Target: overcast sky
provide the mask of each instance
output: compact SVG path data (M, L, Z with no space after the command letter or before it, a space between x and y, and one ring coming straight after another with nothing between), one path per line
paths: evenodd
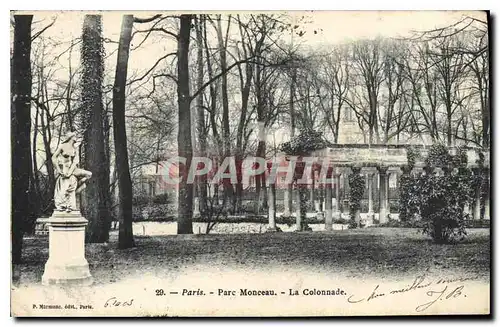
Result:
M306 34L300 41L312 46L328 43L332 44L346 42L350 40L369 38L374 38L378 36L388 37L407 36L414 30L428 30L449 25L459 20L465 15L473 16L485 20L487 15L483 12L449 11L316 11L314 12L290 12L290 15L301 16L306 15L310 22L306 27ZM86 12L73 11L69 12L43 12L35 12L34 21L42 21L36 25L38 29L50 22L53 17L58 16L55 25L45 32L45 36L49 36L59 40L69 40L73 38L80 37L81 33L83 18ZM146 70L166 51L165 47L175 49L175 42L166 42L172 44L149 45L147 49L140 49L131 55L129 66L131 70ZM115 11L103 11L103 31L104 37L118 41L123 12ZM155 13L142 11L132 13L139 17L149 17ZM108 54L118 46L115 44L106 44L106 50ZM114 66L116 59L113 55L105 64ZM314 30L322 31L314 35ZM76 66L79 60L74 60ZM76 58L78 53L73 53Z

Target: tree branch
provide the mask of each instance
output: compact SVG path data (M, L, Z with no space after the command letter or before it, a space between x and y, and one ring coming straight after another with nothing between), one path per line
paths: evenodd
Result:
M243 60L237 61L230 65L225 70L214 76L204 84L190 97L191 101L197 97L204 89L224 75L228 73L231 69L241 64L249 62L249 60L253 59L253 57L248 58Z
M54 25L54 24L56 20L56 18L54 18L53 21L41 30L33 35L31 38L32 43L36 38L37 38L49 28Z
M169 53L162 57L158 59L154 65L142 76L138 78L134 79L127 83L127 87L128 86L138 81L140 81L142 80L156 68L161 61L169 57L170 56L178 54L175 52L171 52L173 53Z
M148 18L143 18L143 19L136 17L134 17L134 23L147 23L151 22L156 19L160 18L163 15L159 14L157 14L152 17Z
M132 34L132 38L135 34L142 33L147 33L149 34L154 31L158 32L162 32L166 34L171 36L177 40L178 40L178 35L172 32L160 27L156 27L158 28L153 28L146 30L137 30Z

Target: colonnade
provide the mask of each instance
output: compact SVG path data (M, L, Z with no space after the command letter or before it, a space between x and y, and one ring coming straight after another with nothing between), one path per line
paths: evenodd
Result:
M423 167L418 167L411 171L403 171L403 169L397 166L367 166L362 168L354 167L338 167L333 174L327 178L333 178L333 183L328 183L321 186L324 187L323 205L320 204L320 200L315 198L314 188L311 189L311 194L310 198L314 206L314 210L319 214L324 214L325 222L325 230L332 230L334 219L344 218L348 219L349 215L349 175L354 173L364 175L366 179L366 185L368 196L368 211L363 214L364 224L387 223L391 214L389 200L389 179L393 173L396 177L395 190L399 192L399 182L401 174L419 174L424 172ZM490 219L489 169L485 169L481 175L487 177L483 183L487 183L487 187L482 186L486 193L481 198L481 185L475 192L475 198L472 204L472 210L471 217L473 220ZM285 212L293 212L292 208L288 208L290 205L286 199L291 196L289 188L285 193ZM375 212L374 199L378 197L378 212ZM479 168L472 169L475 174L481 174ZM439 169L437 173L443 173L443 171ZM319 185L316 181L316 187ZM483 199L483 205L480 200Z

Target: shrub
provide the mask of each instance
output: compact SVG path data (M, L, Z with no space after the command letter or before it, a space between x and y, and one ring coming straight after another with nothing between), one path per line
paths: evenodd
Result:
M245 201L240 204L239 212L242 213L257 214L256 206L257 207L256 201Z
M353 169L353 174L349 175L349 180L350 192L349 197L350 211L350 215L351 219L349 224L350 228L356 228L357 224L355 220L355 215L357 211L361 209L361 202L363 195L365 187L365 178L359 173L361 168Z
M289 155L295 155L302 156L310 154L312 151L325 148L328 146L328 142L324 140L322 133L309 128L300 129L300 133L289 141L281 143L279 149Z
M169 197L167 193L163 193L165 194L160 194L152 197L152 202L156 204L167 204L169 201Z
M421 188L419 184L421 180L419 176L416 176L408 174L403 174L400 178L400 195L399 216L401 221L411 221L416 219L419 214L420 204L418 198L415 194L416 189Z
M421 228L425 227L422 225L424 225L422 221L403 221L389 218L387 222L380 224L372 226L370 227L378 227L397 228Z
M410 170L415 166L416 162L416 161L420 156L420 154L418 150L412 146L411 146L407 148L407 159Z
M134 195L133 199L132 200L132 205L135 206L142 206L147 205L150 201L150 197L149 197L145 195Z
M133 221L170 221L175 220L175 216L177 215L177 208L175 204L153 204L149 205L133 206Z
M469 169L464 167L462 154L451 156L444 145L436 144L430 149L429 154L425 161L428 166L427 174L416 176L404 175L401 180L400 214L401 220L407 223L413 222L417 216L421 216L423 233L429 235L437 243L449 243L466 236L465 221L469 217L464 211L464 205L472 200L471 188L474 188L474 181ZM433 167L445 167L445 175L437 176L431 173Z

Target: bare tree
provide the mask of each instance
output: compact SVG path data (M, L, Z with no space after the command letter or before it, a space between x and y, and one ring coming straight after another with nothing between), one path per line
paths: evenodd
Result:
M12 58L11 79L11 117L12 129L11 133L12 161L12 169L11 173L12 179L12 196L11 200L12 206L12 263L20 263L22 258L23 235L27 229L28 219L31 215L30 200L30 176L32 173L30 143L31 116L30 111L32 78L31 73L30 59L31 53L31 27L33 15L15 15L14 36L14 42Z
M103 54L102 21L100 15L86 15L84 19L82 37L82 51L81 58L83 66L82 87L82 105L84 109L84 148L83 155L86 168L93 173L93 177L89 182L85 194L86 195L83 209L89 221L86 238L87 242L96 243L108 242L109 237L109 230L111 222L109 203L109 164L107 165L105 149L104 124L103 124L105 112L103 106L103 94L102 85L104 69Z
M385 44L382 55L383 55L384 66L383 71L384 76L383 91L385 93L382 97L383 101L383 110L379 110L379 121L383 128L383 143L387 144L392 138L397 137L398 141L401 133L405 130L410 122L411 114L407 102L406 92L407 93L404 75L404 65L399 62L399 59L407 55L406 46L403 42L392 41Z
M490 109L490 98L489 59L489 55L488 51L484 51L488 48L488 38L487 23L481 21L478 28L470 33L471 35L469 46L465 47L466 54L470 69L472 71L475 84L473 88L479 98L481 117L481 143L484 148L489 148L490 144Z
M438 93L441 100L445 107L445 123L446 137L448 146L452 146L454 133L453 126L453 122L455 114L461 103L467 96L461 89L465 80L466 68L464 56L452 50L456 47L462 47L462 41L457 34L443 39L439 39L437 42L429 51L431 57L438 77L437 82Z
M132 37L132 29L134 21L133 15L124 15L122 19L121 33L119 43L119 48L117 60L114 86L113 89L113 126L115 153L116 172L118 177L119 197L119 244L119 248L128 248L134 246L134 242L132 224L132 201L133 197L127 146L126 124L125 117L125 92L127 76L127 72L130 44Z
M344 108L347 99L349 86L349 73L350 73L348 57L348 48L345 46L332 49L320 57L315 76L314 83L318 97L319 106L325 118L326 127L329 129L333 137L333 143L338 143L339 128L342 109Z
M208 133L205 121L204 94L199 94L197 98L196 113L197 113L196 126L196 132L198 144L197 151L197 156L205 157L207 153L207 135ZM203 38L205 15L198 15L194 17L196 36L197 62L197 83L196 88L201 88L204 80L204 63L203 59L204 43ZM197 193L200 203L200 211L203 212L207 209L207 182L206 175L198 176L197 185Z
M379 113L379 95L381 85L384 79L383 70L384 65L381 52L382 40L377 38L376 40L363 40L357 42L352 45L352 59L353 73L350 75L354 78L351 90L351 95L348 103L350 108L354 110L361 128L365 126L368 128L368 140L369 144L380 143L379 128L378 130L379 121L378 117Z
M192 223L193 185L187 183L187 171L191 164L193 153L191 139L191 128L190 105L191 101L189 81L189 49L192 15L181 15L180 20L180 28L178 38L178 65L178 84L177 88L178 100L178 136L177 140L179 157L186 158L186 162L181 169L181 179L179 183L177 234L193 234Z

